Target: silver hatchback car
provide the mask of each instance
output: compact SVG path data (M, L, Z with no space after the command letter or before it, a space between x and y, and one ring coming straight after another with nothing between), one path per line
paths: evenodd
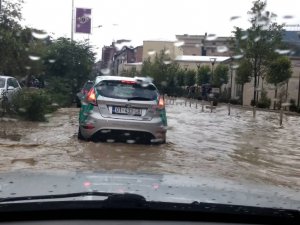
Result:
M116 76L98 76L95 81L93 86L82 102L79 118L79 126L78 139L91 140L112 141L119 140L130 143L148 142L153 143L165 143L166 139L167 121L164 98L159 93L155 86L149 78L141 77L137 77L133 78Z

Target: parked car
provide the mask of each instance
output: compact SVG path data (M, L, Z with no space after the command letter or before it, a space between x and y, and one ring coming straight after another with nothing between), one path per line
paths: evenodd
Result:
M166 137L167 120L163 95L160 95L156 87L148 78L138 77L133 78L112 76L100 76L96 78L93 86L83 100L80 112L78 137L79 139L106 140L124 140L128 142L138 142L165 143Z
M2 102L4 98L4 96L6 96L9 103L11 101L14 94L21 90L21 87L19 83L16 78L10 76L6 76L0 75L0 102Z
M76 95L76 103L77 107L81 107L81 102L83 97L86 95L93 85L94 82L90 80L89 80L86 82L85 83L80 91L80 93L79 91Z

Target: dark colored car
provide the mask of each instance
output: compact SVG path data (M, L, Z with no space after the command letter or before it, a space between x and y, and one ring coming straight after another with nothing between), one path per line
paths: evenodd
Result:
M76 95L76 103L77 107L81 107L81 103L82 99L88 92L90 90L94 83L94 82L89 80L86 82L85 83L80 91L80 93L79 91Z

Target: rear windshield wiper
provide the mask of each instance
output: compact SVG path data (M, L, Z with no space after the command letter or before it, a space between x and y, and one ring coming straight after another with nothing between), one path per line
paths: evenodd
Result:
M143 100L150 101L154 99L143 97L132 97L127 99L128 101L135 100Z

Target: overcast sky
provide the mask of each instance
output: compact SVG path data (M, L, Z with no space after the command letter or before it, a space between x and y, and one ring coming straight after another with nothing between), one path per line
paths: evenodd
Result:
M102 28L94 28L91 35L83 34L74 34L74 40L81 40L90 38L90 43L97 48L101 48L104 44L109 45L113 40L122 39L128 39L132 40L132 46L141 45L143 40L155 39L174 40L176 34L203 34L206 32L209 34L215 34L219 36L230 36L234 26L239 26L245 28L249 26L247 14L252 5L252 0L104 0L74 0L75 7L92 8L92 27L102 25ZM23 7L23 14L24 20L23 24L29 26L45 30L51 35L55 37L63 36L70 37L71 33L71 24L72 0L25 0ZM278 23L300 24L300 0L267 0L267 10L274 12L278 15L277 20ZM229 19L234 16L240 16L240 18L232 21ZM294 18L287 19L283 19L288 15Z

